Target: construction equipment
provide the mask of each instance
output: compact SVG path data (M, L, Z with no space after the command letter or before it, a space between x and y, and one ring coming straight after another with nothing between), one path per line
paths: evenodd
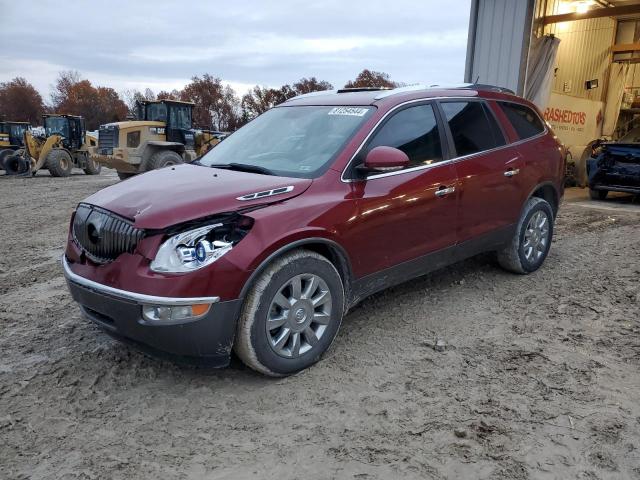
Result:
M37 136L27 129L24 133L24 149L18 150L15 154L8 157L5 162L5 170L8 175L34 175L40 168L47 168L53 177L65 177L70 175L74 167L82 168L86 174L95 175L100 173L101 165L89 157L89 148L97 146L97 139L86 133L84 119L78 116L57 114L43 114L44 136Z
M221 140L216 133L209 130L193 129L192 118L193 103L170 100L137 102L137 120L106 124L100 127L98 147L90 149L92 159L110 168L116 169L120 178L124 179L138 173L194 160L205 153Z
M4 161L10 156L15 154L15 152L24 147L24 132L31 129L31 126L29 122L24 122L4 121L0 123L0 169L4 169Z

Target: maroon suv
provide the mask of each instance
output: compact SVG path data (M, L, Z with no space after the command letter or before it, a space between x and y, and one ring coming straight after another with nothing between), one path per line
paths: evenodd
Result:
M150 351L217 366L227 366L232 348L248 366L268 375L287 375L314 364L333 342L345 311L377 291L482 252L495 251L500 264L508 270L525 274L539 269L549 251L556 213L563 193L563 158L559 144L532 104L499 88L476 85L453 88L408 87L392 90L343 90L302 95L273 108L230 136L196 162L149 172L100 191L79 204L72 219L63 265L69 288L85 315L115 337L132 342Z

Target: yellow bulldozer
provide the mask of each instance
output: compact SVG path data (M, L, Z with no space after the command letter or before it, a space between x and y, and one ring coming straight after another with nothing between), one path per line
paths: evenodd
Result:
M42 115L45 134L43 136L35 135L29 130L24 131L24 147L5 160L5 170L7 175L20 175L27 176L34 175L40 169L48 169L51 175L57 177L65 177L71 175L73 167L82 168L87 175L96 175L100 173L101 165L90 157L89 149L97 145L97 138L87 134L83 117L59 114Z
M137 102L137 120L106 124L100 127L97 147L90 149L92 159L107 167L115 169L122 180L138 173L194 160L202 155L220 141L221 133L193 128L192 119L193 103L170 100Z

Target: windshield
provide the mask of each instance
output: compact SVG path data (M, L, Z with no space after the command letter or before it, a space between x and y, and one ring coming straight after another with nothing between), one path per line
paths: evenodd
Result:
M276 175L303 178L314 178L328 168L331 161L371 113L373 107L298 106L273 108L246 125L217 145L199 160L205 166L234 163L264 168Z
M639 143L640 141L640 127L636 127L631 130L618 141L621 143Z
M162 103L152 103L146 105L146 120L150 121L154 121L167 122L167 109L166 104Z
M45 120L44 125L47 136L57 134L67 138L69 137L68 122L66 118L62 117L46 117Z

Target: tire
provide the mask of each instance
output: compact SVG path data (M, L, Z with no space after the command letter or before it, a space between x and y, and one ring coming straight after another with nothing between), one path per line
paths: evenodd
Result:
M17 152L5 159L5 166L6 175L19 175L26 174L29 170L29 161Z
M147 163L144 171L153 170L183 163L183 158L176 152L169 150L163 150L153 153Z
M261 273L253 284L244 302L238 323L234 350L240 359L249 367L268 376L286 376L307 368L317 362L333 341L340 326L344 310L344 287L340 276L334 265L321 255L307 250L296 250L275 260ZM295 293L292 284L299 278L301 295ZM269 318L281 317L280 321L273 322L270 330L267 326ZM292 305L285 310L281 304ZM285 339L279 346L277 339ZM299 300L293 304L296 294Z
M118 171L117 174L120 180L125 180L134 176L137 173L129 172L122 172Z
M543 263L549 251L553 236L554 220L553 210L548 202L541 198L532 197L526 203L517 226L516 232L512 240L501 250L497 252L498 261L502 268L515 273L526 274L536 271Z
M87 156L85 165L86 165L83 169L84 173L88 175L96 175L100 174L102 165L98 162L94 160Z
M607 198L608 192L607 190L595 190L590 188L589 191L590 198L594 200L603 200Z
M69 153L62 149L53 149L47 156L45 163L46 168L47 168L53 177L66 177L70 176L73 169L73 162Z
M0 169L5 170L4 164L6 159L15 154L14 150L10 149L3 149L1 150L0 151Z

